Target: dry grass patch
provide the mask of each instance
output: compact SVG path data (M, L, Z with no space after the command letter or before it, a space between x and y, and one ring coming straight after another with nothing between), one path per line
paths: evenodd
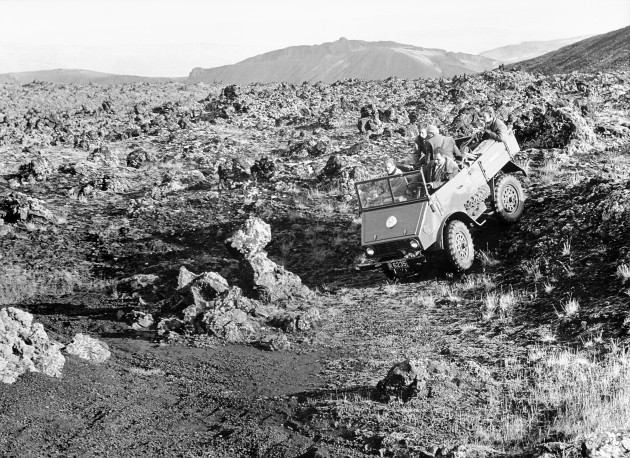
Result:
M493 254L488 251L485 251L481 250L477 252L477 257L480 261L484 267L490 267L498 265L501 262L495 258Z
M570 441L594 434L630 428L630 353L627 349L614 351L606 357L600 360L581 352L570 350L558 350L546 351L540 348L530 351L527 364L514 372L510 378L503 381L503 397L487 418L481 420L475 432L475 440L501 447L506 451L521 450L534 444L554 440Z
M543 277L540 269L539 260L526 260L521 263L521 269L527 278L531 279L536 282L540 281Z
M580 307L579 300L572 298L560 304L561 312L555 311L559 318L570 318L575 316L578 314Z
M621 279L622 283L623 284L625 284L629 279L630 281L630 266L629 266L625 264L622 264L617 267L617 277Z
M418 296L413 296L410 301L411 305L416 306L420 306L425 308L430 309L435 307L435 297L431 294L426 295Z
M496 292L486 295L482 302L481 308L482 318L485 321L489 321L497 315L501 321L507 321L511 319L515 308L518 303L519 299L513 291L510 291L506 293L496 293Z

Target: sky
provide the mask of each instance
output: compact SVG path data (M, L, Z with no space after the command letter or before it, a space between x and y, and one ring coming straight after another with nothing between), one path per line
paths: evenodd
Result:
M0 73L62 67L151 76L186 76L193 67L209 67L233 63L261 53L290 46L318 44L337 40L341 37L371 41L388 40L424 47L432 47L475 54L498 47L522 42L560 39L604 33L630 25L630 0L537 0L521 1L499 0L358 0L312 0L308 2L289 0L0 0Z

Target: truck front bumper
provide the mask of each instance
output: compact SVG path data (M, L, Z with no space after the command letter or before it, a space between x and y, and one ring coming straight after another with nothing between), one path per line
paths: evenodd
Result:
M426 258L423 256L418 256L414 257L393 259L384 261L377 261L359 264L355 266L355 270L360 271L366 271L386 268L395 271L413 268L425 262Z

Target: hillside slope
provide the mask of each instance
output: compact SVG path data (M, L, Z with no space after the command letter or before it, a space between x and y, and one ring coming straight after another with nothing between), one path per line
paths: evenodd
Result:
M530 41L496 48L480 53L479 56L509 64L531 59L541 56L590 37L591 36L583 36L564 39L545 41Z
M54 69L52 70L47 70L27 72L21 72L0 74L0 83L10 83L25 84L34 81L39 81L63 84L75 83L80 84L92 83L101 84L119 84L139 82L165 82L177 80L181 78L170 78L148 77L128 75L118 75L79 69Z
M547 74L562 73L568 73L573 71L588 72L593 72L615 70L630 70L630 25L628 27L586 39L534 59L518 63L516 67L522 70Z
M296 83L321 81L327 83L350 78L357 78L367 80L383 79L392 76L411 79L420 78L450 77L459 74L469 74L491 69L494 62L488 58L462 53L457 53L436 49L429 49L391 42L367 42L342 38L337 41L313 46L298 46L281 49L250 58L236 64L207 69L196 68L190 73L189 82L215 82L245 84L255 82L281 82Z

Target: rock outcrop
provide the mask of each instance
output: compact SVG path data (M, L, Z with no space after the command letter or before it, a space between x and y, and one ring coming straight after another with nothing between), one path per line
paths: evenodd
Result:
M271 240L271 229L269 225L257 217L250 217L245 222L243 228L236 231L226 240L227 249L236 256L240 264L240 275L243 288L254 297L266 303L273 303L277 301L286 301L292 299L306 299L313 295L311 291L303 285L299 277L273 262L268 258L264 248Z
M19 221L45 221L53 223L57 223L57 217L48 209L46 204L42 200L31 197L19 192L14 192L0 199L0 217L7 223L15 223Z
M0 309L0 380L4 383L14 383L20 375L26 372L40 372L53 377L61 377L65 359L60 350L62 346L50 340L42 324L33 322L33 316L29 313L13 307Z

